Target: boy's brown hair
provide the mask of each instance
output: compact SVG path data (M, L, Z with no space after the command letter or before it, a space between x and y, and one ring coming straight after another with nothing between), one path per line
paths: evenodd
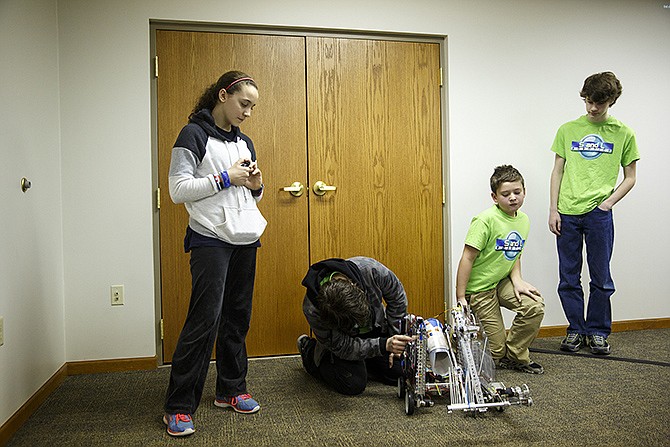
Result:
M322 285L317 295L316 301L322 321L329 329L338 329L344 332L350 332L355 326L362 327L367 326L371 317L370 305L365 293L363 290L347 279L334 279Z
M600 104L610 101L610 106L613 106L622 93L622 85L613 72L600 72L587 77L580 92L581 97Z
M490 179L490 183L491 191L495 194L502 183L507 182L513 182L520 181L525 190L525 185L523 177L517 169L510 165L502 165L496 167Z

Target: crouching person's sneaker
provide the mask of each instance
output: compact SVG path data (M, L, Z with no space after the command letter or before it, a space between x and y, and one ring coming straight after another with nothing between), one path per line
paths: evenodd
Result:
M606 355L610 354L611 350L610 344L608 342L606 337L599 335L587 336L587 342L590 349L593 354L602 355Z
M531 360L528 364L521 363L510 359L505 357L499 361L498 366L499 368L519 371L531 374L543 374L544 370L542 366L538 363Z
M580 350L584 345L584 337L578 333L568 333L566 337L562 341L560 346L560 350L570 352L576 352Z
M310 338L307 334L303 334L298 337L298 338L296 343L298 351L303 358L306 354L308 347L309 342L310 344Z
M223 408L233 408L237 412L247 414L254 413L260 410L260 405L254 400L250 394L242 394L232 397L216 397L214 404L215 406Z
M184 414L179 413L175 414L164 414L163 421L167 426L167 433L172 436L185 436L193 434L195 430L191 415L189 414Z

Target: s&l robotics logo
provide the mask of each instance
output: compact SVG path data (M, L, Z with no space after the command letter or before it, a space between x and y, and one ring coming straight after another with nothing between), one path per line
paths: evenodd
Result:
M515 231L511 231L505 239L496 238L496 244L495 251L502 251L505 258L510 261L514 260L522 250L525 242L519 233Z
M605 142L599 135L591 134L586 136L579 141L573 141L571 150L579 152L582 157L588 160L596 159L597 158L604 153L610 154L613 152L614 144Z

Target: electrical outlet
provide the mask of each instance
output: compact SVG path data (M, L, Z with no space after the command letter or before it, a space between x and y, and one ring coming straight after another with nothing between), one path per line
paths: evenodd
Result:
M124 286L122 285L112 285L111 288L111 304L114 305L123 305L124 303Z
M0 317L0 345L1 347L4 343L4 318L2 317Z

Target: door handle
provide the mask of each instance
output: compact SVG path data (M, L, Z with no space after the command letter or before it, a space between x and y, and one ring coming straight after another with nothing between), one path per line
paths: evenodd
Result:
M313 187L313 191L316 195L321 196L322 196L328 191L334 191L337 189L336 186L330 186L325 183L326 182L321 181L317 181L314 185Z
M299 197L304 193L305 189L304 185L300 182L294 182L289 186L281 188L281 191L285 191L288 192L295 197Z

